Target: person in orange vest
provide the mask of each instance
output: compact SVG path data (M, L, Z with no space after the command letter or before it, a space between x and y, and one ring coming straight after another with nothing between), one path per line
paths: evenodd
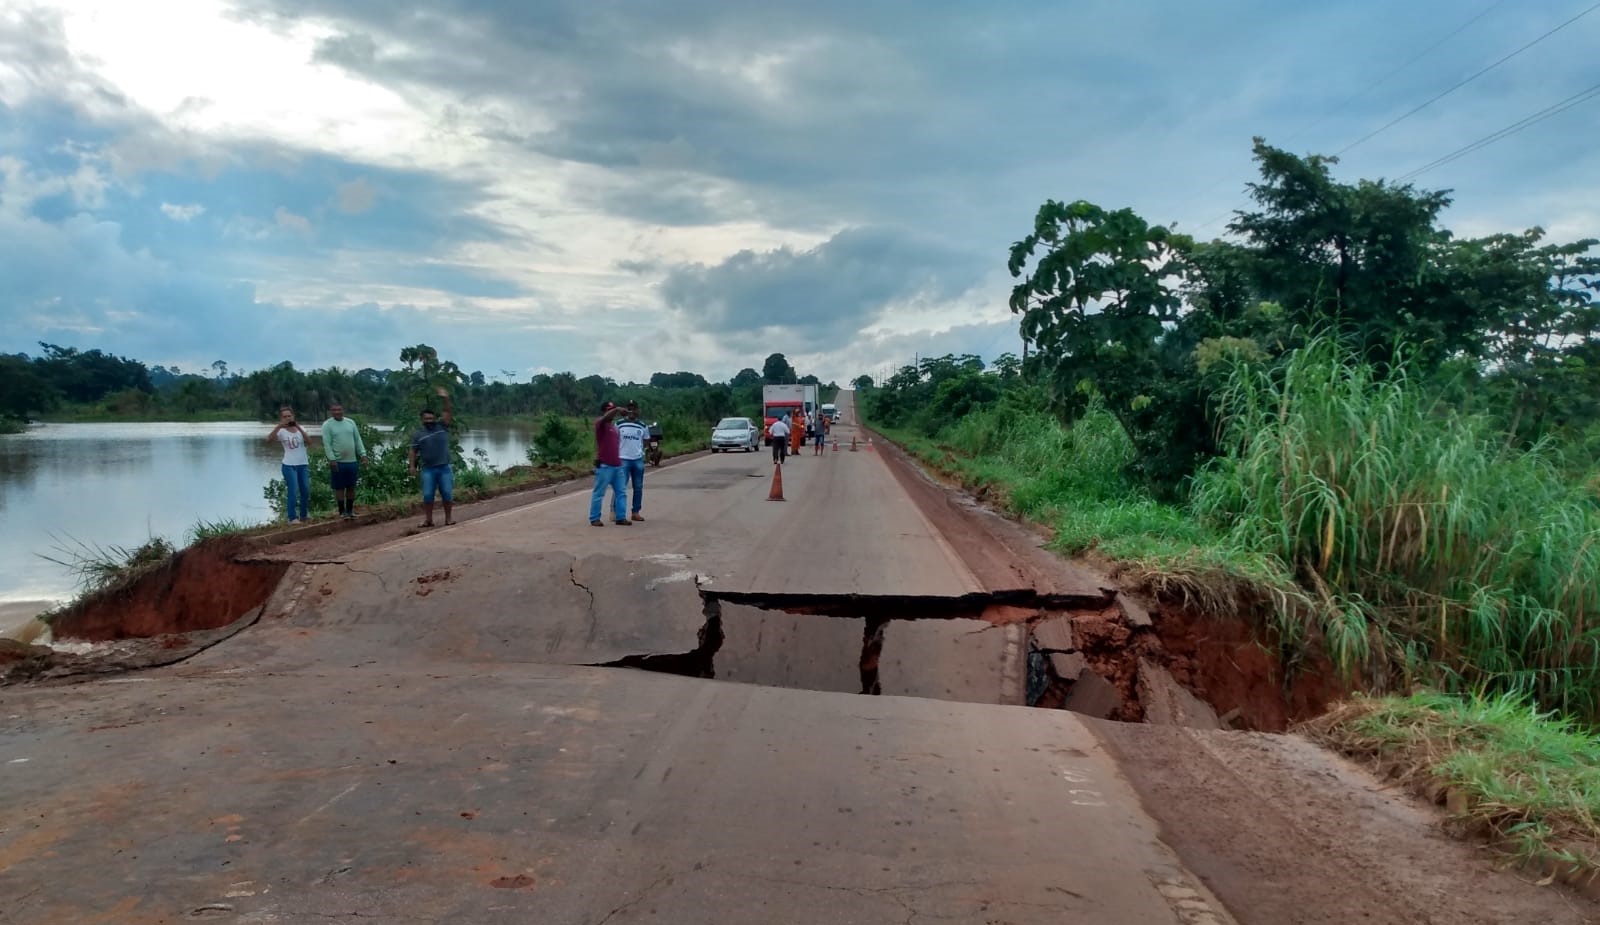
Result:
M797 414L791 426L790 433L790 445L791 455L797 456L804 443L806 427L803 415Z

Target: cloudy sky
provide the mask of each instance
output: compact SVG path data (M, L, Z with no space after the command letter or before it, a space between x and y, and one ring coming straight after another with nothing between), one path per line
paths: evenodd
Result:
M600 3L595 0L50 0L0 1L0 351L34 350L37 341L106 348L164 365L395 366L400 347L425 339L467 368L518 376L563 368L629 379L683 367L722 379L780 349L801 367L840 380L927 352L1017 350L1004 258L1044 198L1085 198L1203 234L1219 234L1250 175L1250 136L1303 152L1333 153L1590 7L1588 0L1345 0L1341 2L1096 0L825 0L783 5L717 0ZM1599 99L1422 176L1418 183L1457 191L1446 223L1468 235L1541 224L1561 239L1600 234ZM1595 84L1600 15L1597 11L1345 154L1342 176L1398 176Z

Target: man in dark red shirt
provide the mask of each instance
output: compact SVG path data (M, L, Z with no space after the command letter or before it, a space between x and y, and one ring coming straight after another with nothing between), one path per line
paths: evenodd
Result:
M594 433L596 444L595 479L590 508L590 522L592 526L604 526L602 506L607 488L612 490L614 522L619 525L631 525L626 513L626 472L620 456L620 435L613 420L625 412L613 402L608 401L602 405L601 416L594 421Z

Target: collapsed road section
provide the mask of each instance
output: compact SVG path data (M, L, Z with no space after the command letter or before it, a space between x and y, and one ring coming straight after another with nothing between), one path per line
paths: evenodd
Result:
M780 594L717 591L700 587L703 620L694 649L685 652L629 655L600 665L790 688L1057 708L1105 719L1216 729L1230 728L1281 731L1290 723L1318 712L1338 689L1317 678L1295 678L1270 663L1269 650L1248 633L1219 621L1186 620L1161 607L1118 592L1087 600L1020 590L957 596ZM1262 669L1248 675L1239 662L1255 664ZM1221 678L1213 696L1205 681Z

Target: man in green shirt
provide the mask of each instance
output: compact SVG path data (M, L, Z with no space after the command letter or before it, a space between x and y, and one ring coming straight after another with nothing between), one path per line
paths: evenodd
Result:
M341 519L354 519L354 503L361 462L368 455L355 420L345 417L343 405L335 401L330 407L331 417L323 422L321 435L325 454L330 466L331 484L338 502Z

